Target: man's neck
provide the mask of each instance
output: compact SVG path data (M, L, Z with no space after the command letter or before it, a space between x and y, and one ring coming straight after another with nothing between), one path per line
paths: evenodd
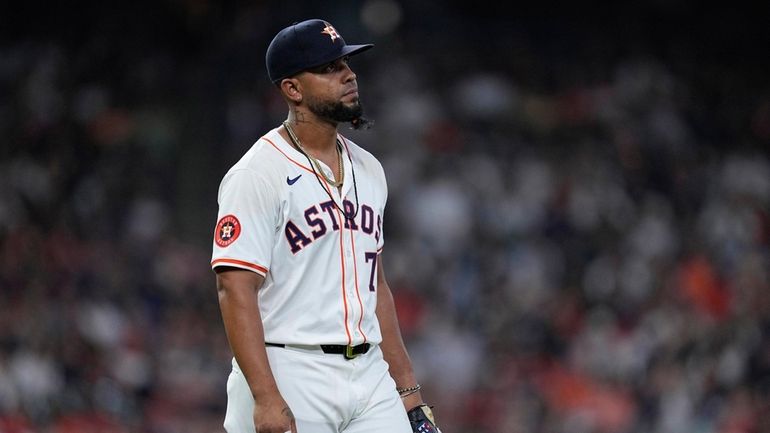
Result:
M336 143L337 133L337 125L336 123L323 120L316 117L311 117L302 113L298 115L291 111L287 120L292 130L299 141L301 146L306 150L313 153L324 154L334 149Z

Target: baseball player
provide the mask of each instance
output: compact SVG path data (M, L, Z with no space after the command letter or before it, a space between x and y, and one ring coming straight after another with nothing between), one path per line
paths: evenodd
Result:
M277 33L266 51L267 73L289 106L288 120L259 139L225 175L218 192L219 213L214 235L212 266L216 273L220 308L234 359L227 385L228 401L224 424L229 433L333 433L379 433L438 432L429 407L424 403L400 334L392 297L380 258L384 242L383 218L388 191L381 164L369 153L337 132L338 123L349 122L356 128L364 125L355 74L348 65L348 57L370 49L372 45L347 45L338 30L326 21L314 19L293 24Z

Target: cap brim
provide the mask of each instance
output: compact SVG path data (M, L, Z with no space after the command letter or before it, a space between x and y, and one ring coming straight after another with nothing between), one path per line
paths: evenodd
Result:
M306 70L316 68L337 60L343 57L356 55L370 49L375 46L372 44L365 44L361 45L347 45L342 48L342 50L333 57L329 58L323 59L323 61L317 63L305 69Z
M341 57L355 55L370 49L375 46L372 44L364 44L360 45L347 45L343 48L342 53L343 53Z

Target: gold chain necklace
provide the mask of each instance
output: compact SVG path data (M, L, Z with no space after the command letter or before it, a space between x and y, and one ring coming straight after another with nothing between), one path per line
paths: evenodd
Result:
M301 152L307 156L316 169L327 182L334 187L339 188L343 185L344 179L343 161L341 149L339 143L336 144L337 156L338 156L339 180L337 181L329 178L325 173L321 166L319 161L305 150L300 141L290 126L288 121L284 121L283 125L291 139L293 143Z
M347 211L347 206L340 206L332 196L330 188L325 187L322 183L321 178L316 171L316 167L313 163L310 156L304 150L299 143L299 141L293 131L289 126L288 121L284 121L283 124L292 141L297 148L308 160L317 181L337 209L344 215L346 219L351 220L355 219L360 209L355 170L355 168L349 149L347 153L352 176L353 189L355 196L355 209L351 212ZM337 139L338 153L340 160L341 158L342 144ZM342 161L340 161L340 170L342 170ZM324 175L323 177L330 182ZM338 184L342 184L342 180Z

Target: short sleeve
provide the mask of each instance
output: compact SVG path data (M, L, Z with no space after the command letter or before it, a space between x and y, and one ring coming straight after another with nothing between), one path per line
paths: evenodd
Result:
M250 270L264 276L269 271L273 247L276 241L280 204L276 187L271 184L266 174L247 169L239 169L227 173L220 186L218 200L219 208L216 226L213 235L212 270L222 265Z

